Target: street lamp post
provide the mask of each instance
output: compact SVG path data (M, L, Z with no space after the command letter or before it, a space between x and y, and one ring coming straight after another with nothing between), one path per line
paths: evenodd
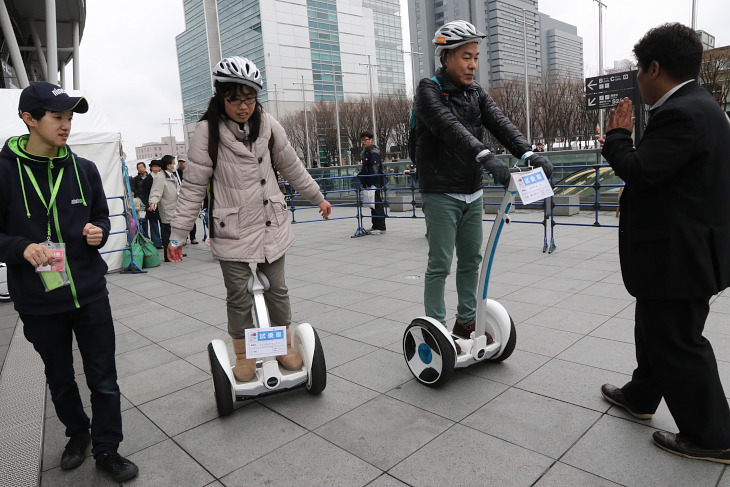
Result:
M526 16L526 10L522 8L523 16L523 20L515 19L514 22L522 24L523 32L524 58L524 68L526 109L526 137L530 145L532 145L531 130L529 92L528 56L526 29L527 25Z
M278 96L278 92L276 83L274 83L274 91L275 103L275 107L277 122L279 119L279 113Z
M293 83L296 84L301 84L303 105L304 110L305 132L306 147L305 154L306 167L311 167L310 156L310 146L308 126L307 108L305 90L305 84L303 74L301 77L302 80L301 83Z
M338 100L337 81L334 63L332 66L333 80L335 103L336 121L337 137L338 157L339 157L337 165L342 165L342 156L341 139Z
M413 85L413 91L414 97L416 92L417 84L417 79L418 79L416 70L415 61L415 56L419 56L423 54L422 52L418 52L414 51L414 43L410 41L411 51L403 51L404 54L409 54L411 58L412 69Z
M365 65L368 67L369 83L370 90L371 108L372 115L373 135L374 133L373 143L377 145L377 132L375 112L374 98L373 89L373 84L372 67L378 66L371 63L371 56L372 55L368 54L368 64L360 63L360 65Z
M608 7L600 0L593 0L598 4L599 10L599 76L603 76L603 33L602 12L603 8ZM604 120L603 117L603 108L599 112L599 135L603 135Z

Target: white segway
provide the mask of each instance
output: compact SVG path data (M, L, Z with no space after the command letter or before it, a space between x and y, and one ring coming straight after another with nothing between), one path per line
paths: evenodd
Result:
M0 262L0 302L8 302L11 300L8 288L7 279L7 268L5 263Z
M291 371L280 368L275 356L257 359L256 377L249 382L238 382L234 376L226 345L223 340L215 339L208 346L209 357L214 385L217 408L220 416L226 416L232 413L234 401L241 401L305 387L310 394L319 394L326 388L326 365L323 350L317 333L309 323L290 325L291 344L303 358L303 366L301 370ZM268 278L257 269L252 269L248 284L248 291L253 295L253 308L257 328L262 329L271 327L263 293L269 288Z
M463 368L482 361L500 362L506 359L513 353L516 343L516 332L514 323L505 308L497 302L487 297L488 283L498 241L504 225L510 221L509 212L514 205L517 192L515 181L511 178L495 220L486 246L483 253L479 282L475 332L467 339L455 336L443 325L433 318L424 316L414 319L405 331L403 339L403 350L406 362L414 377L424 385L435 387L445 383L452 377L455 368ZM493 337L493 342L488 344L485 332ZM512 167L510 172L520 172L523 168ZM456 342L461 349L457 354Z

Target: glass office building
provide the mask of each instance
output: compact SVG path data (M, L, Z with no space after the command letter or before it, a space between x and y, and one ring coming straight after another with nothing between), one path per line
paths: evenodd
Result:
M342 63L340 55L340 42L336 0L307 0L307 13L309 32L309 42L311 51L313 88L315 100L333 101L336 93L339 100L343 99L342 77L338 75L342 70Z
M320 100L334 100L336 92L339 99L370 95L369 62L372 66L372 90L375 95L405 91L405 80L399 0L350 0L346 2L331 0L309 0L305 2L288 0L184 0L186 30L176 37L184 115L187 123L198 119L205 109L212 93L211 70L222 56L242 55L254 61L264 77L264 87L259 98L265 104L273 104L266 109L277 114L301 109L304 104Z
M375 33L375 41L379 90L380 94L391 94L405 91L405 72L403 56L403 39L400 12L400 0L363 0L363 6L373 10L373 26ZM364 24L362 28L368 28Z
M189 123L199 119L205 111L212 92L209 51L206 41L206 35L204 3L198 0L184 0L186 30L177 37L178 62L185 123Z
M481 44L481 59L476 80L485 87L511 79L524 79L526 62L529 76L536 78L547 72L560 72L582 73L583 56L582 47L582 38L576 35L577 29L573 26L550 18L539 13L537 0L486 0L480 3L469 0L409 0L410 35L414 45L414 51L422 53L415 63L417 77L431 77L440 63L436 57L432 41L435 30L448 21L460 19L469 21L488 36ZM527 55L525 55L525 37L527 46Z

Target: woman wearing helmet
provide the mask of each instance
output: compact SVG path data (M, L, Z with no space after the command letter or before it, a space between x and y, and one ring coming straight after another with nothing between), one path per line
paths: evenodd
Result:
M510 177L508 167L491 153L482 142L484 125L514 156L529 160L533 166L542 166L549 178L552 168L548 160L532 153L530 143L497 107L492 98L475 81L479 57L479 42L486 36L465 20L457 20L445 24L437 30L433 40L441 65L436 74L437 82L430 79L421 79L415 96L416 136L415 156L427 230L429 254L425 277L424 298L426 315L446 324L446 312L444 298L445 280L450 271L454 250L457 254L456 282L458 302L453 334L467 338L475 328L476 297L482 240L482 168L490 172L497 184L506 185Z
M214 257L219 260L227 292L228 331L232 338L237 358L234 373L237 380L244 382L255 378L256 359L246 359L244 330L253 327L251 295L246 289L250 272L249 263L255 263L270 281L270 289L264 294L272 326L288 326L291 321L291 311L284 271L284 255L294 242L285 199L279 188L276 170L303 196L318 207L323 219L329 216L331 207L291 146L281 125L256 100L262 86L262 75L253 62L243 57L229 57L220 61L213 71L214 94L191 139L184 183L181 188L172 227L168 256L172 262L180 262L182 255L181 246L198 215L200 207L210 187L209 208L211 218L210 245ZM286 355L277 357L284 368L291 370L302 369L302 357L289 345ZM291 337L287 331L287 344Z

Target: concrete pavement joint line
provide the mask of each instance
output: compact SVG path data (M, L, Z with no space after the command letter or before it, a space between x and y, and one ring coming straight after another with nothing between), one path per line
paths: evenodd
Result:
M484 472L478 468L473 472L465 472L459 461L459 447L443 452L443 441L459 446L458 435L466 434L475 439L481 438L498 447L499 443L516 455L501 455L490 448L477 449L486 460L492 454L498 455L502 471L514 478L514 485L524 487L555 483L567 487L581 487L605 481L611 485L623 486L637 484L627 479L654 478L656 485L671 485L670 476L689 469L706 480L700 485L718 487L717 471L715 466L703 465L655 452L656 448L644 440L644 427L628 440L624 435L606 435L607 429L617 419L625 420L617 424L629 423L609 406L601 404L598 389L602 380L629 376L615 371L629 372L625 349L630 339L626 332L634 313L626 313L634 301L626 295L628 306L619 306L618 293L612 286L593 286L591 295L580 292L564 291L575 296L572 307L583 312L570 310L544 299L550 290L546 284L541 284L534 299L535 303L505 302L505 306L518 322L518 352L500 368L463 371L454 383L462 392L473 380L472 376L493 382L482 389L480 381L476 381L478 390L458 411L448 411L449 401L459 399L451 389L438 391L408 387L409 381L403 382L403 391L396 391L395 383L400 382L402 362L399 344L403 330L411 318L420 314L414 311L422 301L416 286L408 286L402 275L423 275L427 258L422 221L394 220L388 234L381 239L350 239L349 222L329 223L327 228L301 224L296 228L298 243L287 253L287 282L291 281L290 290L300 289L291 293L293 311L298 322L310 322L318 330L323 341L331 338L328 357L335 365L328 372L331 383L321 396L327 401L318 404L311 401L305 392L293 392L287 400L286 395L272 396L266 400L236 403L237 427L232 429L213 416L215 407L211 384L205 380L193 385L182 385L162 398L168 398L155 405L140 404L138 411L145 410L147 419L139 423L142 415L133 414L129 441L134 442L133 434L152 417L158 418L154 425L166 425L160 438L176 435L167 448L159 444L155 448L137 446L141 454L131 457L140 464L141 476L149 486L170 485L170 480L188 469L199 472L212 480L189 482L191 487L203 487L211 482L215 485L250 485L241 472L265 474L253 483L278 478L267 473L258 465L276 466L282 478L295 478L302 473L307 480L301 485L320 485L315 480L318 473L302 470L303 462L327 462L328 456L316 451L302 451L290 461L281 461L281 447L291 452L297 439L304 440L308 432L329 451L335 450L353 464L366 465L367 474L355 475L333 468L326 468L331 485L351 485L361 487L372 484L385 485L404 483L411 486L440 483L441 476L472 485L505 485L490 471L488 459ZM575 287L572 283L576 276L589 285L603 281L622 287L618 274L617 238L614 229L606 230L590 227L561 227L563 246L551 255L543 254L532 244L542 239L542 230L529 225L515 228L506 236L498 260L504 264L501 274L505 283L511 282L511 276L518 280L536 269L542 280L553 279L558 289ZM114 276L109 276L111 299L116 293L118 300L115 309L128 317L129 308L137 308L146 299L135 284L150 281L164 288L185 280L188 285L178 291L186 296L184 303L195 300L194 291L204 297L217 291L207 284L202 289L195 289L197 272L207 282L218 275L218 264L209 258L210 252L207 248L196 249L187 248L194 261L179 274L180 264L166 264L149 272L154 281L135 275L119 280ZM150 308L142 308L141 316L130 320L145 326L129 326L115 316L115 320L138 334L154 336L152 342L199 370L207 371L207 362L204 357L204 347L196 344L205 341L205 332L198 330L169 339L168 334L178 335L178 329L149 331L148 324L177 308L173 302L166 304L164 297L151 297L160 304L156 315L144 317ZM218 460L210 459L211 451L201 452L197 442L214 444L204 431L216 430L216 444L225 453L228 444L235 449L257 444L283 425L282 418L286 419L287 430L305 433L293 439L281 437L287 443L270 442L273 449L255 459L245 460L246 468L221 481L222 472L219 460L227 456L222 452ZM524 425L525 417L520 414L511 419L492 413L517 407L529 414L544 414L550 425L574 412L583 419L570 433L554 438L560 442L559 448L552 445L553 440ZM388 410L376 407L381 403L372 403L363 410L357 409L375 400L395 406L401 419L380 430L390 435L386 440L367 432L374 430L371 423L388 414ZM576 348L564 358L556 358L564 349L561 344L570 340L561 337L563 332L601 339L606 346L596 348L592 342ZM418 443L410 446L400 437L413 433L408 422L420 417L432 420L442 426L428 434L416 434ZM370 299L373 307L393 309L388 322L378 325L378 319L368 319L370 324L361 322L363 306L361 302ZM647 456L661 461L655 465L632 464L634 470L620 474L622 467L616 459ZM538 266L555 264L559 270L572 269L565 277L542 276L543 271L536 267L517 268L533 262ZM622 320L619 336L610 326L597 336L589 335L599 328L590 326L595 320L604 326L612 317ZM266 422L256 427L248 421L254 411L249 405L264 406ZM455 313L454 273L447 280L447 310ZM44 487L56 487L67 482L56 472L44 472ZM467 419L485 405L490 406L480 414L486 421L503 421L502 429L492 429L477 416ZM185 401L189 398L196 406L192 408L184 405L172 414L164 409L173 401ZM378 296L364 293L374 288L367 276L383 281L388 289L378 290ZM369 450L356 447L361 440L347 435L353 428L365 435ZM718 352L726 355L730 341L715 340L713 344ZM222 313L203 312L197 316L215 315L209 321L214 321L225 314L225 304L221 301ZM202 329L225 335L225 323ZM386 369L371 358L361 358L373 353L373 357L385 359ZM600 458L591 457L596 442L600 442ZM605 314L586 309L595 301ZM728 314L721 315L711 311L719 324ZM728 309L729 303L714 303L719 310ZM383 464L383 454L394 453L392 459ZM354 286L339 285L347 282L347 276L352 276ZM535 321L520 331L519 322ZM544 317L548 322L533 318L551 309ZM666 415L659 427L670 428ZM537 454L538 450L553 451L555 455ZM519 476L520 469L532 471L528 476ZM502 302L511 291L495 297ZM78 482L79 487L94 484L84 480ZM175 313L181 320L191 320L187 316ZM403 287L392 287L391 282L401 282ZM175 459L171 465L160 461L169 459ZM504 292L515 287L504 284ZM196 387L189 395L185 387ZM465 461L469 466L482 465L478 463ZM377 377L384 369L388 376ZM48 418L55 427L57 418ZM605 369L611 363L617 370ZM459 422L446 417L460 418L466 414ZM543 424L540 416L532 420ZM188 446L189 452L182 448L181 442ZM386 337L372 335L385 332ZM397 447L401 441L406 450ZM399 356L387 355L383 352L395 353ZM157 366L152 364L141 372ZM203 425L208 426L200 430L194 429ZM470 414L472 406L479 408ZM164 289L150 292L165 293ZM150 476L143 476L148 468ZM363 349L370 351L360 356ZM597 316L587 316L582 313L590 313ZM201 350L190 355L196 348ZM555 324L558 328L545 326ZM128 302L133 295L136 299Z

